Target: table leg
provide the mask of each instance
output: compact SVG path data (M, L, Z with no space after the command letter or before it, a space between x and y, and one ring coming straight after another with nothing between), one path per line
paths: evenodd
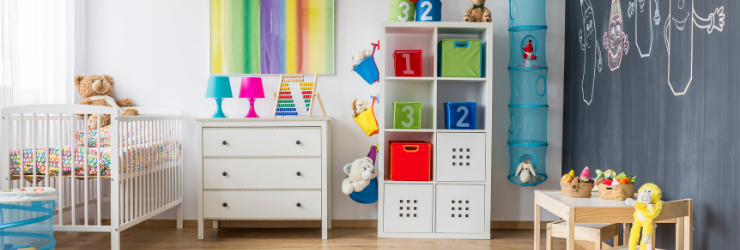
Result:
M618 235L614 237L613 240L613 246L611 247L615 247L619 246L619 235Z
M684 250L689 250L693 249L693 200L689 200L688 203L689 208L688 209L688 216L683 218L684 222L683 223L684 244Z
M553 241L552 234L552 229L548 224L546 234L546 250L552 250Z
M540 224L540 207L535 200L534 219L534 250L540 250L540 229L541 231Z
M569 210L568 215L569 215L568 222L568 231L567 246L567 250L575 250L575 241L574 237L575 231L574 233L575 223L575 211L573 207L572 206Z
M622 241L622 245L628 245L629 240L630 236L630 228L631 224L629 223L623 223L623 232Z

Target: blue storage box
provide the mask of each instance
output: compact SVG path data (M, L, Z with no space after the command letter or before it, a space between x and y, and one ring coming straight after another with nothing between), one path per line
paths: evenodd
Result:
M445 113L445 129L477 129L477 102L448 102L443 104Z
M441 21L441 16L442 4L441 0L420 0L416 2L416 17L415 22L437 22Z

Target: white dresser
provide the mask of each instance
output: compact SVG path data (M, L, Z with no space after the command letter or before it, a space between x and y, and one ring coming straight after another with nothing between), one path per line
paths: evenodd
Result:
M204 220L212 220L216 228L219 220L322 220L322 238L327 239L327 230L331 224L330 203L330 145L331 137L330 128L331 118L307 118L257 118L253 119L235 118L218 119L214 118L197 119L198 165L198 238L204 239Z

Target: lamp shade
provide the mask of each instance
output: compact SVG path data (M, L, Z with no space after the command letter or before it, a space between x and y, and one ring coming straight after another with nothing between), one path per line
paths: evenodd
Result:
M240 93L239 98L265 98L262 81L262 79L258 77L243 77L242 79Z
M206 93L206 98L231 98L233 97L230 84L229 77L221 76L210 76Z

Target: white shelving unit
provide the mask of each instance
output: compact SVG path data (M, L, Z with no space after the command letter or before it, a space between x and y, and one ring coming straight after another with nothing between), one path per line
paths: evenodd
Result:
M491 190L492 100L492 57L493 23L437 22L382 22L380 30L381 48L376 54L380 77L380 103L378 108L380 153L377 162L379 185L378 238L425 238L490 239ZM437 42L449 38L470 39L481 39L484 44L484 78L470 78L437 77ZM424 141L432 143L432 181L391 181L389 177L389 153L388 144L392 141ZM477 130L449 130L444 127L444 110L442 105L446 102L477 102ZM423 49L422 61L423 77L395 77L392 53L396 50L416 50ZM393 102L423 102L421 129L393 129Z

